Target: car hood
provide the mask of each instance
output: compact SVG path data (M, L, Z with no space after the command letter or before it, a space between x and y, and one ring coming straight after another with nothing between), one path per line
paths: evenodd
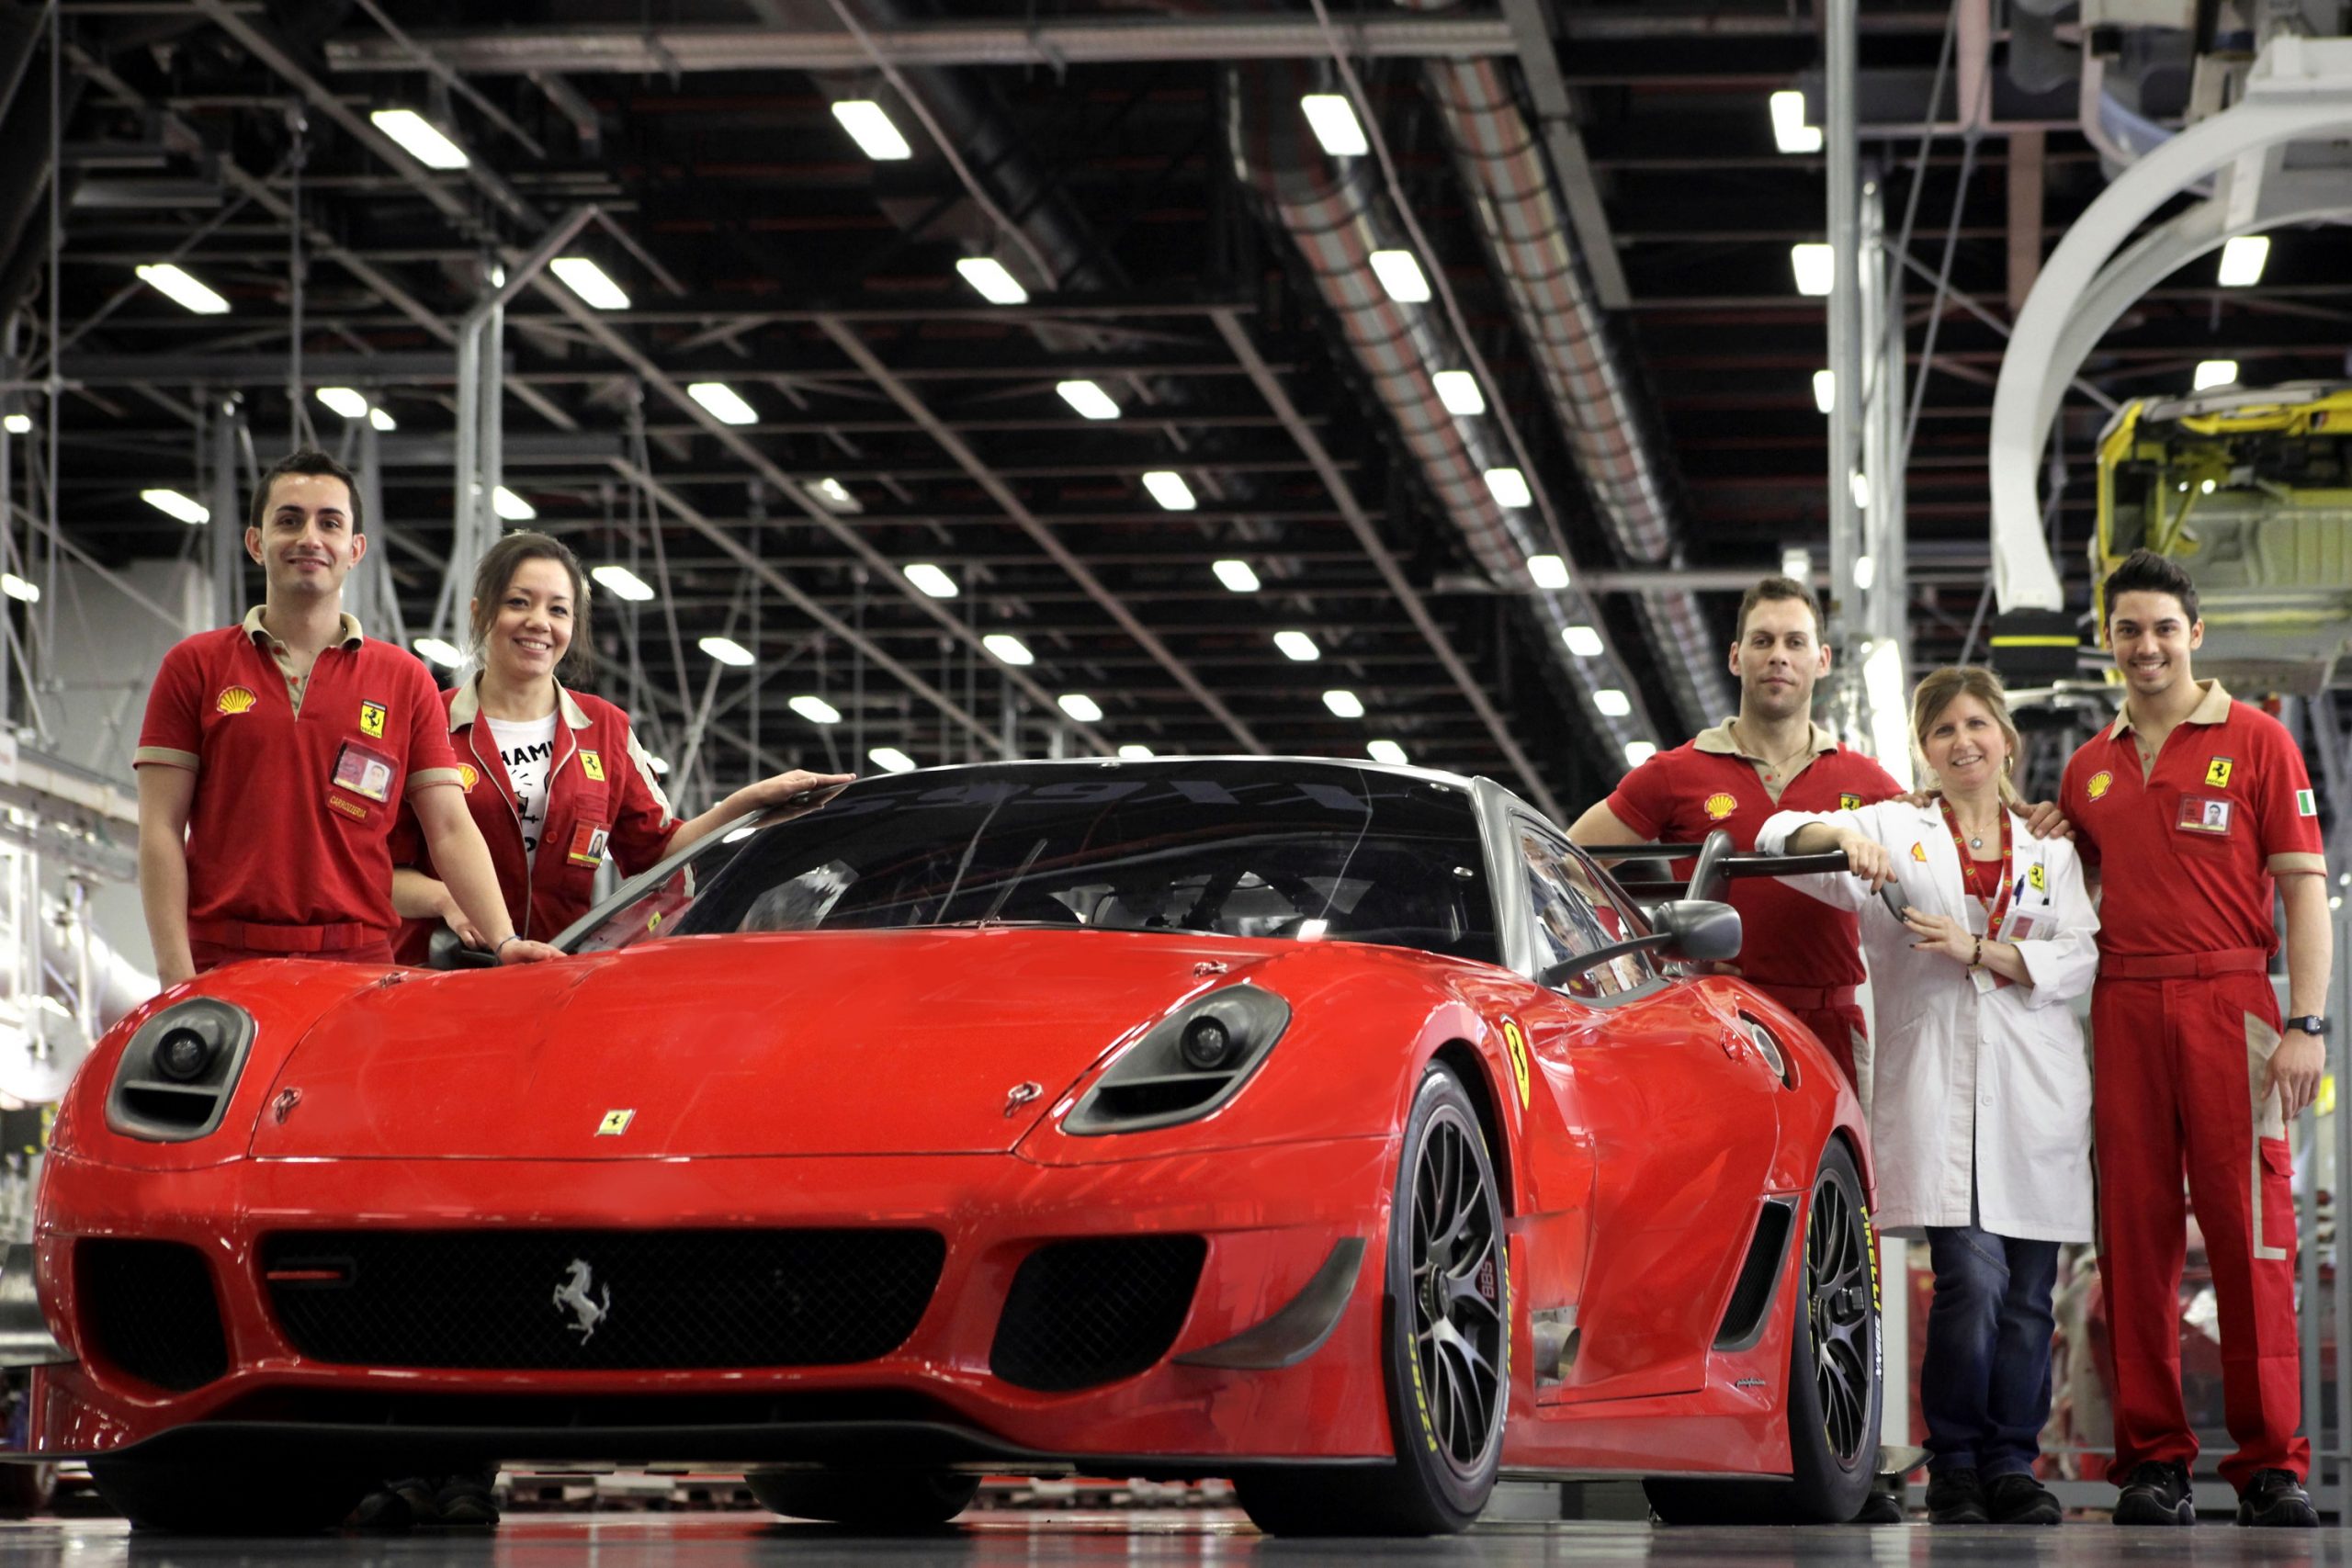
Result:
M1090 1066L1202 987L1228 981L1288 945L1132 933L993 928L678 938L616 953L494 971L424 976L365 990L322 1016L287 1059L260 1111L251 1151L261 1157L619 1158L789 1154L981 1153L1011 1150Z

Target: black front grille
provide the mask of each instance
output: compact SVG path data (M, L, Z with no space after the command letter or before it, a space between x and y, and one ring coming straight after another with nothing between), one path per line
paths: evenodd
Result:
M224 1375L228 1370L228 1352L210 1272L201 1254L190 1245L159 1241L84 1238L75 1247L76 1294L79 1314L104 1359L136 1379L174 1393L194 1390Z
M1010 1291L990 1352L995 1375L1018 1386L1049 1393L1097 1385L1143 1371L1165 1356L1186 1318L1205 1256L1206 1243L1194 1235L1057 1242L1042 1247L1023 1261Z
M652 1232L504 1230L501 1231L281 1233L265 1238L262 1261L270 1299L290 1342L310 1359L362 1365L476 1369L675 1369L843 1364L880 1358L907 1340L928 1305L944 1259L944 1238L931 1230L695 1230Z

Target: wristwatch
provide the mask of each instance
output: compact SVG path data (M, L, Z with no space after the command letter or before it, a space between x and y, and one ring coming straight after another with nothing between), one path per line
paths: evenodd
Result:
M2324 1039L2328 1032L2328 1021L2323 1016L2317 1014L2286 1019L2284 1027L2289 1030L2300 1030L2314 1039Z

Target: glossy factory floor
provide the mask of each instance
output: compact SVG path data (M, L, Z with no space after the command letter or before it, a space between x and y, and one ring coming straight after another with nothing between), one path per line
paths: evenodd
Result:
M1261 1538L1237 1513L1193 1509L1081 1512L1025 1511L971 1514L949 1531L920 1539L876 1539L770 1519L755 1513L535 1514L512 1517L493 1535L324 1536L289 1540L215 1540L131 1534L119 1519L42 1519L0 1526L0 1568L94 1568L119 1563L225 1568L237 1564L380 1564L387 1568L472 1564L514 1568L584 1564L598 1568L712 1568L788 1563L802 1568L867 1568L910 1563L944 1568L1175 1568L1179 1565L1385 1568L1388 1564L1656 1564L1659 1568L1777 1568L1782 1564L1848 1564L1857 1568L2161 1568L2165 1564L2352 1564L2352 1531L2256 1532L2213 1521L2193 1530L2117 1530L2101 1517L2053 1529L1933 1529L1923 1524L1873 1528L1668 1529L1630 1522L1503 1521L1485 1524L1466 1537L1428 1541L1292 1541Z

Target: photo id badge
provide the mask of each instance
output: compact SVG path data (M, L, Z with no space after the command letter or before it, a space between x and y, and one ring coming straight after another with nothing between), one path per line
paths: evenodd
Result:
M2226 799L2183 795L2176 825L2178 830L2222 836L2229 834L2233 803Z
M572 864L592 867L601 865L609 832L604 824L582 821L576 825L567 858Z
M380 803L388 803L397 768L392 760L356 742L345 741L338 753L332 778L334 784L367 799Z

